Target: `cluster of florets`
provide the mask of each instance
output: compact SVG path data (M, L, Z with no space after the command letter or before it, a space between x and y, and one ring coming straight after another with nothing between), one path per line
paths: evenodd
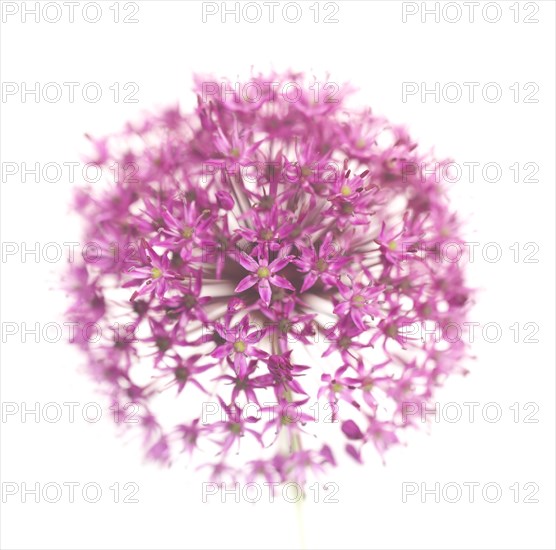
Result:
M168 463L184 451L214 469L212 474L303 481L307 472L336 464L334 437L342 437L348 455L361 463L363 447L370 442L382 454L417 417L404 415L405 403L428 403L435 388L451 373L465 373L466 344L462 341L421 337L424 324L464 323L469 301L460 262L445 261L436 253L443 242L460 242L458 220L449 210L443 184L434 172L415 169L435 160L419 153L404 128L392 125L368 111L346 110L346 87L333 97L318 101L299 75L287 74L253 79L262 87L269 81L293 81L303 93L294 101L280 94L263 94L254 101L230 91L205 101L200 80L197 84L198 106L190 115L174 108L107 138L92 140L96 153L92 159L117 178L102 188L84 188L76 195L76 208L86 221L86 237L102 252L71 268L72 322L98 324L102 335L99 342L80 337L91 370L118 404L136 404L138 425L143 431L149 457ZM316 410L319 403L329 409L328 420Z

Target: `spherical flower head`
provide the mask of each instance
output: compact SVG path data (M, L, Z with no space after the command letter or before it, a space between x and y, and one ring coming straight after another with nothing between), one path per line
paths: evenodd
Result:
M439 161L421 153L406 131L365 109L349 110L344 101L351 88L343 85L333 101L315 100L314 86L298 73L255 75L249 83L266 91L256 101L231 93L232 83L221 86L229 93L204 97L203 79L196 77L197 108L188 114L174 108L128 127L121 133L92 142L101 166L133 167L133 175L77 192L76 207L86 222L85 238L100 245L100 258L71 267L72 321L97 324L103 329L101 341L75 340L85 352L90 370L118 403L136 403L149 458L168 464L182 454L212 468L213 476L305 482L307 475L336 465L335 448L327 443L335 432L344 438L347 457L363 463L365 450L373 446L381 455L400 438L405 428L418 423L411 413L430 402L436 388L451 374L463 373L468 351L462 340L429 338L424 325L464 324L472 293L465 285L462 262L446 261L436 252L446 241L461 242L458 218L448 208L443 180L408 168ZM269 82L292 83L302 92L297 101L267 87ZM184 400L178 408L172 400Z

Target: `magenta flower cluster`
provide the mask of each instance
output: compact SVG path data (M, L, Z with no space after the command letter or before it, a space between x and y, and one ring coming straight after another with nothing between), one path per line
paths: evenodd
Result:
M437 253L444 242L461 242L459 221L449 209L443 183L436 172L416 169L438 161L419 151L405 129L374 115L369 109L348 109L345 102L351 88L343 85L334 97L315 98L315 85L296 73L255 76L250 82L265 91L254 100L241 94L231 82L221 85L226 93L203 98L203 80L196 78L197 107L185 115L178 107L127 126L123 132L91 142L96 152L90 160L102 166L107 181L78 190L74 206L86 222L85 238L95 252L71 267L67 285L71 295L70 320L100 327L100 338L78 337L90 370L119 407L134 407L136 423L124 424L142 432L149 457L168 464L182 453L212 470L210 476L304 482L308 473L336 463L338 445L355 461L363 462L362 450L369 442L381 453L399 441L400 431L420 419L404 414L404 403L429 403L435 389L452 373L464 374L468 350L462 339L424 338L426 325L464 324L471 299L465 284L461 262L447 261ZM293 82L301 92L295 99L275 92L268 82Z

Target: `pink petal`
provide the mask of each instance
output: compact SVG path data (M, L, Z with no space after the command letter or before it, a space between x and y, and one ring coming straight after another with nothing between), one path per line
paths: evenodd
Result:
M362 464L362 460L360 452L356 450L356 448L352 445L347 443L346 448L346 452L359 463Z
M251 272L255 272L259 268L259 264L250 256L246 254L242 251L239 256L239 263L247 270Z
M349 287L339 280L338 279L337 286L337 287L341 295L345 300L349 299L352 292L352 291Z
M234 359L234 366L237 373L240 378L244 377L247 370L247 364L244 353L236 353Z
M218 334L221 338L227 341L231 341L231 337L228 334L228 332L226 328L223 324L219 323L214 323L214 329Z
M282 257L284 258L279 258L270 263L269 268L272 273L274 273L280 271L290 263L291 259L290 257Z
M250 288L255 285L258 279L255 275L249 275L245 277L245 278L241 280L235 289L235 292L242 292L245 290Z
M306 291L312 287L315 283L318 277L315 273L309 272L304 279L303 284L300 290L301 293Z
M227 357L230 353L233 347L231 344L226 344L224 345L219 347L214 350L211 354L212 357L219 358Z
M271 296L272 295L270 285L268 279L261 279L258 287L260 296L263 301L267 306L270 304Z
M280 276L276 275L269 277L270 284L271 283L276 286L279 287L290 290L295 291L295 289L291 283L286 279Z
M355 324L357 328L364 331L368 328L363 321L363 317L361 313L358 309L352 309L351 312L351 317Z
M349 311L349 302L341 302L334 308L333 312L334 314L343 316L344 315Z
M341 429L348 439L354 440L363 439L363 434L355 422L351 420L348 420L343 422Z
M264 329L259 329L261 330L256 330L252 332L244 337L244 341L248 343L249 344L253 344L259 342L264 334Z

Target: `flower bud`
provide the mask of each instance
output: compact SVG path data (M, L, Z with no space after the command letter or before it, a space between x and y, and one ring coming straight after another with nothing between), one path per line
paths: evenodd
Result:
M216 193L216 197L217 201L219 207L225 210L229 211L233 209L235 204L233 199L231 195L225 191L221 190Z

